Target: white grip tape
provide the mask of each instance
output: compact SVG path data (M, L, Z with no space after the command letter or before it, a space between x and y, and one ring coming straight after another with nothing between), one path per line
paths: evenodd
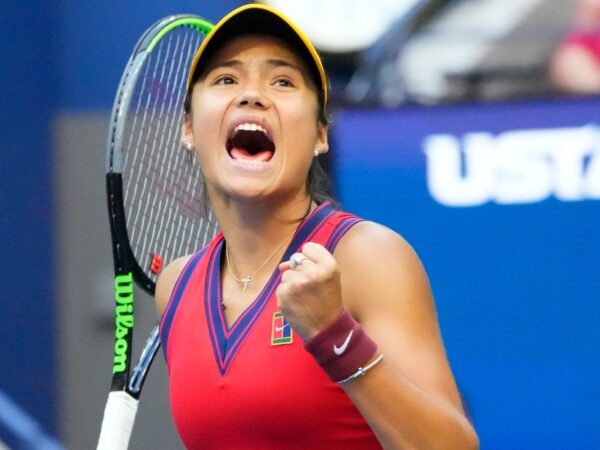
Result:
M109 392L108 400L106 404L97 450L127 450L138 407L138 401L125 392L121 391Z

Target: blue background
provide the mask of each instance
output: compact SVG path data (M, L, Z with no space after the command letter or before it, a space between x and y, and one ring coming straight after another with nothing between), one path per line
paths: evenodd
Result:
M0 58L2 65L0 72L0 84L3 88L0 98L0 150L2 156L0 166L0 288L4 295L0 305L0 387L50 428L54 425L57 380L53 375L56 371L54 342L53 301L53 245L52 240L53 200L51 194L52 157L50 144L52 136L50 128L54 102L55 83L51 23L45 18L52 17L52 2L35 2L35 5L16 1L1 4L0 25Z
M415 247L427 268L436 300L442 330L452 366L470 412L480 434L483 449L533 448L540 449L579 449L600 448L600 390L597 384L600 374L599 329L600 255L600 201L560 202L553 198L537 203L518 205L499 205L490 203L477 207L447 207L436 202L427 191L424 140L429 134L448 133L459 136L466 132L485 131L496 133L512 130L580 126L597 121L600 100L584 101L553 101L476 105L460 105L431 108L405 108L392 111L342 111L336 116L334 134L338 193L345 208L397 230Z
M498 206L492 203L472 208L449 208L434 202L427 190L423 138L433 133L500 132L517 129L578 126L597 121L600 99L585 101L555 101L374 110L338 110L333 130L337 191L346 209L387 225L404 235L421 256L430 276L450 360L485 449L529 448L533 449L600 448L600 393L597 382L600 372L599 234L600 204L597 200L562 202L552 198L536 204ZM0 101L0 148L3 156L0 171L0 287L6 295L0 304L0 387L51 432L57 431L57 360L60 350L55 347L55 319L54 277L60 262L55 260L53 191L52 124L57 115L110 110L122 68L137 38L148 25L170 13L194 12L214 21L241 1L200 2L34 1L2 1L0 21L3 94Z

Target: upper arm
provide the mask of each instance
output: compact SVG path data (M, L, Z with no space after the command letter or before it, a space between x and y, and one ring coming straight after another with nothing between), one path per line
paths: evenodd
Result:
M192 256L190 255L178 258L169 263L161 273L157 280L155 292L155 303L157 312L159 319L163 315L172 294L173 289L183 269Z
M367 333L377 344L380 352L395 369L421 389L460 408L460 398L450 369L437 320L437 316L428 277L418 257L410 245L400 236L387 228L371 222L363 222L354 226L339 243L335 253L340 269L344 304L365 329Z

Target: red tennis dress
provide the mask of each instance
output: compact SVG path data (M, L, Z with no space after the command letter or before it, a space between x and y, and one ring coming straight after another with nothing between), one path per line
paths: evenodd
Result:
M369 426L338 384L330 381L325 373L304 349L302 340L295 334L277 307L275 291L282 274L276 269L261 293L229 329L221 308L221 291L220 270L224 249L224 238L220 233L209 245L194 255L181 273L161 322L160 333L169 373L171 406L177 430L188 449L229 449L260 450L281 449L316 450L357 450L381 448ZM362 219L337 210L328 202L321 205L301 223L282 260L288 260L306 241L321 243L331 252L348 229Z

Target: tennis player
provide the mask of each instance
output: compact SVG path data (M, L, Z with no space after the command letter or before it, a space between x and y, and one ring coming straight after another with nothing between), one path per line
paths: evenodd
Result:
M171 407L178 432L187 448L194 449L429 449L477 449L478 437L466 418L444 349L426 273L412 248L401 236L381 225L338 210L322 189L323 174L319 169L319 156L328 151L327 80L320 58L305 34L276 10L255 4L236 9L219 22L198 50L190 72L182 141L190 149L194 149L201 164L206 192L222 231L208 246L169 265L159 279L156 295L161 322L161 338L169 372Z

